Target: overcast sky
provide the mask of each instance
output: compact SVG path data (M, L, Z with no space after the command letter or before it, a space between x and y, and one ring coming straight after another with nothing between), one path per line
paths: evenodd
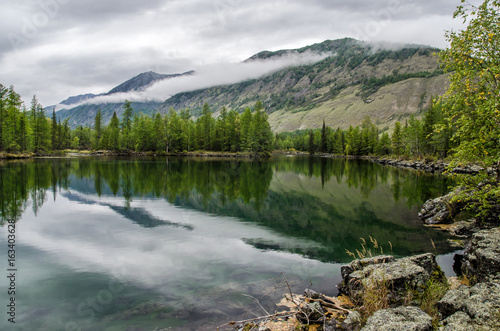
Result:
M0 0L0 83L7 86L12 84L28 106L34 93L43 106L55 104L69 96L86 93L102 93L140 73L151 70L160 73L177 73L222 64L238 63L260 51L300 47L325 40L349 37L367 41L382 41L424 44L442 48L447 46L443 31L460 28L461 20L452 20L452 14L460 0L253 0L26 0L20 1ZM233 66L228 65L225 73L230 74Z

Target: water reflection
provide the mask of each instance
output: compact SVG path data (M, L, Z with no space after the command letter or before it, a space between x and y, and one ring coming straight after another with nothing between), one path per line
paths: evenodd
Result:
M444 177L381 166L367 161L302 157L281 157L266 161L174 158L160 159L53 159L4 164L0 173L1 195L1 224L12 218L18 220L30 203L35 215L51 194L54 201L60 193L70 200L82 203L107 206L120 215L144 227L169 226L187 226L172 221L153 217L145 210L129 207L134 198L161 198L181 207L257 223L291 238L307 239L319 246L313 249L254 240L246 242L258 248L283 250L328 262L348 262L345 249L353 250L359 247L359 237L376 237L381 244L391 242L396 256L428 251L431 240L436 243L438 253L450 250L443 234L424 228L416 216L417 208L427 199L446 191L448 183ZM87 196L120 196L124 201L122 206L109 205ZM72 190L82 193L84 197L73 195Z
M214 329L220 322L249 316L248 307L252 304L241 293L257 297L264 306L272 310L283 293L275 290L282 271L286 274L294 291L300 292L312 282L316 290L331 294L336 292L334 285L340 278L339 264L351 260L345 251L359 248L359 237L374 236L390 254L387 242L391 241L396 255L408 255L432 250L431 238L438 254L451 251L443 234L424 227L416 217L418 207L427 199L446 191L446 178L417 172L385 167L365 161L301 157L281 157L263 161L239 160L163 158L155 159L122 159L108 158L50 159L3 163L0 167L0 214L2 225L11 218L18 221L21 279L24 295L20 297L20 320L25 329L41 328L59 330L80 328L102 330L123 329L133 324L140 330L182 326L186 329ZM112 294L97 309L90 308L88 300L108 293ZM123 290L115 294L109 284L115 284ZM0 245L6 245L3 226Z

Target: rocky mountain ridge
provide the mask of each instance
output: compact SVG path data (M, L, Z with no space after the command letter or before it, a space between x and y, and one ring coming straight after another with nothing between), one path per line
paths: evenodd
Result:
M328 126L346 129L351 125L358 125L366 115L370 116L380 129L388 129L397 121L403 121L414 113L418 116L429 103L432 96L443 94L448 84L448 78L440 69L435 52L440 50L418 45L409 45L392 50L378 48L373 45L349 38L330 40L293 50L265 51L253 55L243 62L276 60L282 57L297 55L320 54L327 55L320 61L312 64L290 66L255 79L247 80L236 84L222 85L179 93L170 97L163 102L133 103L134 111L149 114L157 112L166 113L171 107L177 111L188 108L194 116L199 116L204 103L208 103L216 116L222 107L242 111L247 107L252 107L258 99L263 102L273 131L277 132L319 127L324 119ZM78 125L92 125L97 109L101 109L103 121L107 125L114 111L121 115L123 103L94 105L87 103L72 109L63 109L57 112L61 120L70 116L70 124L74 127ZM165 75L150 72L141 74L111 90L107 94L140 89L160 79L175 79L180 76L194 73L188 72L183 74Z

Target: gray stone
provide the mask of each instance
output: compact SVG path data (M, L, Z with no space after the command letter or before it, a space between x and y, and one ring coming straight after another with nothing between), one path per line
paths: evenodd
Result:
M480 231L474 234L466 246L462 266L462 273L479 282L491 280L495 278L499 278L500 270L500 228L493 229Z
M351 331L357 331L361 329L361 316L358 312L354 311L350 311L346 319L341 323L341 327L340 330Z
M462 286L457 289L448 291L444 297L437 303L437 307L443 318L443 326L450 326L447 330L454 330L452 326L460 325L460 323L466 320L471 330L481 328L488 330L495 330L500 329L500 284L488 282L486 283L479 283L470 288ZM468 319L464 316L467 315Z
M469 331L473 329L470 318L466 313L462 312L458 312L448 317L448 318L442 321L443 326L438 329L440 331Z
M349 296L352 301L357 304L362 304L363 298L366 288L375 286L376 287L386 286L389 292L389 302L392 304L401 304L405 299L409 288L410 289L419 293L423 292L428 281L434 276L444 277L437 264L433 254L426 254L395 260L391 257L384 256L377 259L363 260L355 260L350 265L342 267L343 282L339 287L339 291L343 294Z
M418 213L418 217L423 220L425 224L431 225L436 224L449 224L453 222L453 218L449 204L450 197L447 195L426 201L422 207L421 211Z
M450 316L456 312L461 310L464 303L470 296L470 288L464 285L463 285L456 289L449 290L441 300L437 303L437 307L442 316L446 317Z
M432 322L432 317L427 314L417 307L407 306L403 306L401 307L384 309L378 311L368 319L366 325L360 330L365 331L422 331L430 331L433 329Z

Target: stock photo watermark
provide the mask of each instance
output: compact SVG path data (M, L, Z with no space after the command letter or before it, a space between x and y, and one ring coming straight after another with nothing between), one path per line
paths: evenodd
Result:
M46 26L51 20L57 16L60 10L61 6L68 4L71 0L38 0L37 5L37 11L33 14L27 17L26 16L21 19L22 24L21 31L17 33L15 32L9 32L7 35L12 47L16 50L26 45L39 34L40 30Z
M16 324L16 281L17 277L16 254L16 225L15 220L9 220L7 230L7 267L6 272L8 281L7 296L8 294L7 313L7 319L9 323Z

